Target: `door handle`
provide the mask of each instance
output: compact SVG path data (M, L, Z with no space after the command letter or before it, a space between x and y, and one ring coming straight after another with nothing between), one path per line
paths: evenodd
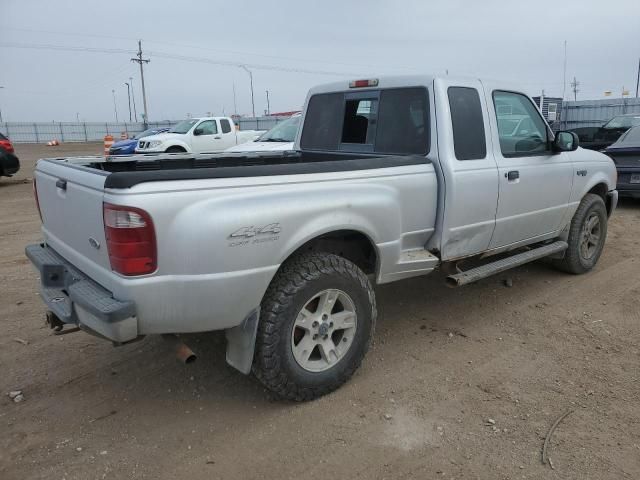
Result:
M507 180L509 181L513 181L519 179L519 171L510 171L506 173L505 174L505 178L509 179Z
M66 192L67 185L67 181L62 179L58 179L56 182L56 187L62 190L65 190Z
M221 137L220 136L216 136L216 137L213 138L215 139L221 139Z

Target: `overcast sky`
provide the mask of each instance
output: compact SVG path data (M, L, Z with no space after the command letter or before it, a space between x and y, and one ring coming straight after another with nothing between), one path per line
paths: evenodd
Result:
M233 84L236 89L238 114L251 114L249 74L237 66L206 62L245 63L253 72L256 113L267 109L265 89L270 91L271 112L300 109L310 86L338 79L387 74L428 73L488 77L518 82L532 96L544 89L547 96L563 95L563 43L568 42L566 95L572 94L569 82L575 76L580 83L578 99L602 98L605 89L619 96L624 85L634 95L640 45L640 0L542 0L524 2L511 0L414 0L322 1L280 0L264 1L114 0L0 0L0 87L0 107L5 121L76 121L114 121L113 89L120 121L128 117L126 81L132 76L138 113L142 111L139 70L130 60L140 38L149 63L145 69L150 120L176 119L207 114L234 113ZM79 51L49 50L44 46L71 48ZM87 49L112 50L108 54ZM190 57L190 61L169 57Z

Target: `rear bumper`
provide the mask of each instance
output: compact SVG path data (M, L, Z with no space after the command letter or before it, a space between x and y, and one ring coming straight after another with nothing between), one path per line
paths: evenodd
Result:
M5 152L0 148L0 175L9 176L13 175L19 171L20 166L18 157L14 154Z
M632 175L640 175L640 168L636 167L617 167L618 178L617 185L617 189L619 192L620 196L640 198L640 183L631 183Z
M41 296L48 308L64 323L74 324L90 332L118 343L130 341L138 337L138 324L136 316L135 305L129 301L121 301L114 298L111 292L94 282L67 261L51 248L42 244L33 244L26 247L25 253L41 275Z

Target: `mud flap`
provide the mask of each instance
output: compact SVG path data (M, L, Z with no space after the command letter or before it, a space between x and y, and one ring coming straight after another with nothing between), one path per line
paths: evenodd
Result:
M250 374L253 360L260 309L259 307L254 310L245 318L241 324L233 328L226 330L227 347L226 350L226 359L227 363L244 374Z

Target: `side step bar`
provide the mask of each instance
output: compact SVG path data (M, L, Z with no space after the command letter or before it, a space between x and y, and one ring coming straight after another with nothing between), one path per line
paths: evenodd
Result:
M567 243L563 241L556 241L556 242L546 245L518 254L463 272L448 276L446 280L448 285L453 287L462 286L527 263L547 256L565 251L568 247Z

